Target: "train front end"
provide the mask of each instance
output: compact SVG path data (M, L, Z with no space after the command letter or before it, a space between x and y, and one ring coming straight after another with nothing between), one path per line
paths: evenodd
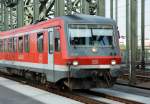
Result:
M104 21L96 22L90 21L92 22L72 23L67 24L67 28L68 54L67 64L68 68L68 76L64 83L69 87L72 89L85 89L94 88L107 87L111 87L116 81L116 80L120 74L121 69L120 68L121 59L120 55L119 46L119 38L118 31L116 25L113 21L109 19L108 18L109 22Z

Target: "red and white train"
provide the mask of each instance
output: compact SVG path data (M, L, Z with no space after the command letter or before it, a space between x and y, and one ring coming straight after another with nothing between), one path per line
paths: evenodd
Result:
M16 29L11 30L3 32L0 32L0 66L7 68L5 70L0 68L0 70L9 72L10 73L15 73L26 76L34 78L37 80L37 76L42 81L46 81L54 83L59 86L64 85L72 89L86 89L100 87L111 87L114 83L119 75L121 59L119 47L119 39L118 32L116 24L112 19L108 19L103 17L86 15L69 15L67 16L63 16L52 19Z

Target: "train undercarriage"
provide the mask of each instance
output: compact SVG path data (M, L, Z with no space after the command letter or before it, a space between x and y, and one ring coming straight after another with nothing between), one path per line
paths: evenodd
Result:
M54 85L56 87L60 89L71 89L69 90L78 89L82 89L99 88L108 88L113 86L116 81L117 77L116 76L112 76L112 72L111 74L110 70L106 70L96 71L97 70L92 71L88 70L85 75L81 75L84 71L83 70L81 74L80 72L80 76L81 77L77 76L76 77L75 79L75 75L77 75L77 73L76 74L74 73L68 73L68 76L65 78L61 79L58 81L54 83L52 83L48 81L47 80L46 74L44 73L40 73L27 70L20 70L12 68L6 68L2 70L1 71L10 75L15 75L20 76L26 79L38 84L39 83L43 84L50 83ZM88 75L85 78L85 76L87 73Z

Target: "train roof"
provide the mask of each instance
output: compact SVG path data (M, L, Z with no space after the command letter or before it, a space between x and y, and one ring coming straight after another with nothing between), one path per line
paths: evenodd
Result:
M19 28L11 29L13 30L4 31L0 32L0 36L4 36L6 34L10 33L17 32L17 33L21 31L19 30L31 30L31 28L38 26L42 25L41 24L45 25L43 24L48 23L51 21L56 20L60 20L60 19L64 21L66 24L71 23L93 23L98 24L96 23L107 24L111 24L116 25L115 21L112 19L99 16L88 15L80 14L74 14L76 15L71 15L61 16L54 18L53 18L49 20L40 22L36 24L33 24L25 26Z
M65 22L69 23L73 22L86 23L108 23L116 25L114 24L116 24L114 20L112 19L100 16L87 15L83 14L77 14L73 15L69 15L59 17L62 18Z

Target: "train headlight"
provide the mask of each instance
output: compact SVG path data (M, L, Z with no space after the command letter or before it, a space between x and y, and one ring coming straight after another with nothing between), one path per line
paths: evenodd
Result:
M94 48L92 48L92 52L95 52L93 53L97 52L97 50L94 46Z
M75 66L77 66L79 64L78 61L73 61L72 65L73 64Z
M113 59L111 62L112 65L115 65L116 63L115 59L114 61Z

